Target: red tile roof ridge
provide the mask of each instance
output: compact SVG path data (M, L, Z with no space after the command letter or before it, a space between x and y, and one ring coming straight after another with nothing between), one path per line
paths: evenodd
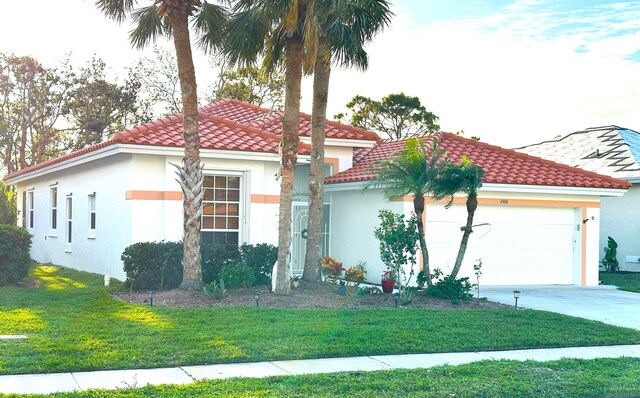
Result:
M507 149L502 147L471 139L462 137L452 133L442 133L448 137L460 141L475 141L476 145L485 147L507 154L513 155L519 158L533 160L539 163L549 165L572 172L592 177L601 178L611 183L625 182L627 188L632 187L629 182L612 177L563 164L531 155L511 149Z
M115 139L112 139L87 147L72 152L31 166L22 169L6 175L2 179L6 180L37 170L56 164L61 163L67 160L107 147L116 143Z
M372 131L367 130L362 128L345 124L334 120L326 119L327 124L332 125L335 127L344 129L367 136L371 137L371 139L366 139L370 141L374 141L378 142L382 140L378 134Z

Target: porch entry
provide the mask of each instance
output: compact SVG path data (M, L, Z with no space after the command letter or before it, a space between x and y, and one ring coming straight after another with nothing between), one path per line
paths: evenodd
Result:
M308 222L308 203L300 202L294 202L292 212L293 219L292 222L292 243L291 254L292 258L291 265L291 271L292 275L302 275L304 269L304 265L306 252L306 237ZM329 255L330 223L330 205L324 203L322 229L322 243L321 256Z

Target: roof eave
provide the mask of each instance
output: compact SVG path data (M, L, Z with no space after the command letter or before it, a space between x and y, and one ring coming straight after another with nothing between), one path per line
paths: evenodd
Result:
M504 184L486 183L480 188L480 191L505 192L530 193L545 194L579 195L592 196L621 196L628 190L621 188L582 187L568 186L556 186L534 185Z

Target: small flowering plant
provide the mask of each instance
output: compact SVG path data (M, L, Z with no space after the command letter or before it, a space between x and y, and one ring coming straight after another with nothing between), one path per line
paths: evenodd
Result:
M389 280L393 281L395 280L394 271L389 269L382 273L382 279L383 281L387 281Z
M335 278L341 275L344 270L342 262L340 262L333 258L329 256L325 256L321 261L321 265L323 270L327 275Z
M350 282L352 282L357 285L364 282L366 275L365 266L365 262L361 262L356 265L348 268L345 273L345 279Z

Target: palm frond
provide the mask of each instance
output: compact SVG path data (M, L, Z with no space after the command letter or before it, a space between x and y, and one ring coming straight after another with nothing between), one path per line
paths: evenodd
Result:
M252 8L247 10L238 12L232 15L228 20L223 29L223 40L221 43L222 52L228 57L230 63L234 65L239 63L247 65L255 63L259 55L264 51L265 43L270 33L271 23L260 9L256 8Z
M192 24L195 31L200 36L197 41L197 45L206 52L210 51L221 46L223 30L228 18L228 10L224 7L212 4L205 1L193 20Z
M155 42L157 37L167 33L167 24L159 13L155 4L133 11L132 17L135 27L129 34L131 45L136 48L140 49L145 47L151 42Z
M107 16L107 17L112 19L119 23L120 23L126 19L128 13L132 11L134 7L134 0L97 0L95 4L97 8Z

